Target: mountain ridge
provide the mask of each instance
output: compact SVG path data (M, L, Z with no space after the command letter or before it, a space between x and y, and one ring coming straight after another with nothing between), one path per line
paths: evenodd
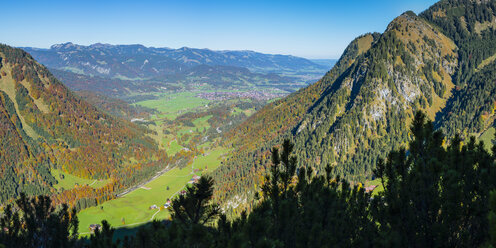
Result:
M271 147L281 143L286 137L293 140L300 167L311 166L316 173L322 173L327 164L334 166L334 172L352 182L362 182L373 179L372 171L378 159L385 156L385 151L404 147L410 140L408 128L415 112L419 110L426 112L430 119L451 138L458 132L465 138L472 133L478 135L494 123L495 89L490 83L484 83L483 78L494 78L494 60L477 72L473 69L485 59L494 54L496 32L490 27L484 30L468 32L462 30L463 36L457 36L456 25L465 18L470 25L495 20L495 3L491 1L478 1L441 1L419 15L408 11L391 21L384 33L358 37L351 43L335 66L318 82L266 106L229 134L226 143L240 148L226 166L216 172L215 179L220 181L216 199L232 206L233 199L249 199L253 189L262 183L269 164L269 152ZM447 13L443 19L425 17L434 11ZM357 44L366 40L365 36L370 38L363 50L357 49Z
M111 192L139 178L154 172L158 167L149 163L166 158L166 154L159 152L157 145L152 139L146 136L147 130L124 120L113 117L100 111L70 91L43 66L35 61L29 54L21 50L0 44L0 122L2 126L2 149L0 149L0 198L2 202L17 196L21 191L30 194L53 193L57 192L53 187L57 180L50 173L50 169L58 169L83 178L111 179L111 183L98 193L90 188L78 188L81 194L92 198L105 199L112 197ZM119 179L118 174L125 175L130 168L134 168L133 173L138 173L125 180ZM69 191L63 191L67 194L74 194ZM136 162L130 162L132 157Z
M210 65L246 67L254 72L265 73L280 71L298 72L299 70L316 71L325 70L325 67L314 63L309 60L291 55L267 54L251 51L224 50L220 51L183 47L178 49L147 47L139 44L129 45L114 45L97 43L87 46L79 45L70 42L53 45L48 49L42 49L27 47L21 47L33 55L37 60L51 68L61 69L69 67L77 70L81 70L86 74L96 75L108 77L149 78L180 72L184 69L203 64ZM115 61L104 59L110 55ZM136 56L131 59L131 55ZM136 59L140 61L131 61Z
M287 55L264 54L252 51L215 51L208 49L182 48L178 49L146 47L142 45L114 45L97 43L88 46L84 46L71 43L55 44L50 49L40 49L27 47L23 48L38 60L49 68L65 83L74 90L92 91L105 94L109 96L122 98L127 94L138 92L146 93L155 92L161 92L165 89L178 89L187 90L200 87L204 90L205 86L213 90L253 90L254 86L259 89L292 92L314 81L325 73L326 67L306 59Z

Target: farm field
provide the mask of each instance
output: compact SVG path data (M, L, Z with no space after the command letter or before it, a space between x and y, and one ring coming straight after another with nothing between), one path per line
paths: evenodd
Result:
M178 143L177 139L173 138L172 140L172 138L168 140L169 141L164 143L168 144L166 146L166 150L169 155L173 155L180 151L180 150L184 148L180 145ZM165 137L164 140L166 140Z
M165 209L149 209L153 204L158 207L163 206L167 199L173 197L185 187L192 176L215 170L220 164L222 155L229 151L227 149L220 147L211 150L207 150L204 156L197 157L192 164L181 169L174 168L140 188L124 196L104 203L100 205L82 210L78 215L80 223L80 231L82 235L89 235L88 228L90 224L96 224L101 222L101 220L106 220L114 227L131 227L143 224L153 219L165 219L169 217L169 211ZM202 169L203 171L194 172L195 169Z
M161 94L158 99L142 101L135 103L138 105L149 108L154 109L162 113L158 115L158 118L164 117L171 120L174 119L181 114L199 107L203 107L212 101L196 97L196 93L192 92L181 92L179 93Z
M149 100L138 102L137 105L144 106L158 111L158 113L153 115L150 120L155 124L147 126L157 133L149 135L159 144L161 148L165 149L169 155L174 155L185 147L179 144L178 139L185 134L196 134L209 128L210 128L208 121L212 116L211 115L202 117L192 121L193 126L179 125L166 125L166 122L174 120L180 115L190 112L195 112L207 109L205 106L209 104L211 101L196 97L194 92L179 92L181 93L160 94L160 99ZM166 128L167 133L163 132ZM188 139L183 142L188 142Z
M187 113L204 113L213 109L226 108L230 117L239 119L240 115L248 116L256 112L251 100L237 101L227 101L207 100L197 97L194 92L181 92L177 93L157 93L158 99L141 101L134 104L158 111L149 117L147 127L155 132L149 134L169 156L173 156L180 151L189 147L195 147L204 151L203 155L198 155L192 163L183 168L172 168L152 181L133 191L121 197L103 203L97 206L82 210L78 215L80 223L80 232L83 236L91 234L88 228L90 224L100 224L102 220L107 220L112 227L118 228L116 234L121 235L133 230L138 226L148 224L152 219L162 220L170 217L169 211L163 207L167 200L175 196L188 185L188 181L195 175L201 176L202 173L211 172L221 165L222 156L230 150L218 145L219 136L198 142L198 135L202 138L217 133L216 128L223 127L218 125L231 125L230 119L224 120L224 123L214 122L216 126L211 126L211 119L215 117L215 111L207 115L203 114L198 116L181 116ZM242 109L236 106L246 105ZM154 205L158 207L152 209Z

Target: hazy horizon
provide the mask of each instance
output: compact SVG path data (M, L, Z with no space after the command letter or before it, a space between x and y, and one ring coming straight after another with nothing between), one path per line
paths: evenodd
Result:
M140 1L107 1L103 3L88 0L83 3L56 1L34 1L6 2L4 19L12 21L3 28L1 43L18 47L27 47L48 48L52 45L69 42L81 45L90 45L96 43L119 45L140 44L149 47L166 47L175 49L183 47L216 50L248 50L264 53L291 55L312 59L337 59L351 40L362 34L370 32L383 32L389 22L402 13L409 10L419 13L433 4L435 0L399 1L387 0L375 2L361 0L355 1L325 1L297 2L273 1L269 3L262 1L243 2L213 1L206 3L200 1L166 2L150 0Z

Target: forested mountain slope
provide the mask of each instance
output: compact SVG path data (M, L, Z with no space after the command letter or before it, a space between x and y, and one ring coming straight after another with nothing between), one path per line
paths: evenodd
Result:
M156 111L152 109L147 108L137 105L132 105L122 100L113 98L100 94L94 93L90 91L77 91L74 93L86 101L89 102L98 109L113 116L131 121L132 119L141 118L145 118L149 117L151 113L156 113Z
M284 138L291 135L291 131L302 119L305 115L307 110L314 104L329 86L335 80L361 55L369 49L379 36L376 32L375 34L367 34L357 38L348 46L338 62L321 80L287 97L272 103L260 110L237 128L226 135L228 142L232 142L232 145L237 148L227 162L226 166L218 168L215 172L215 178L218 183L217 193L221 200L231 196L233 192L238 193L253 189L258 184L265 173L266 158L268 158L271 147Z
M239 127L230 133L230 138L225 142L242 148L234 154L225 167L220 168L215 174L218 182L217 198L234 207L255 192L263 179L268 161L268 149L286 137L293 139L300 166L307 167L310 163L316 173L322 173L327 163L335 166L334 172L353 182L361 182L371 178L377 159L385 156L385 152L405 145L410 139L408 127L416 110L425 111L431 119L451 137L457 132L478 134L493 123L495 96L494 88L495 66L493 55L496 44L494 35L495 11L495 1L457 1L440 1L419 16L411 12L406 12L392 21L383 34L366 35L352 42L334 68L318 82L264 108Z
M127 121L117 119L100 111L71 92L61 83L43 66L38 63L28 54L20 49L0 44L0 138L0 202L16 196L21 192L36 194L53 192L52 186L56 181L49 171L53 167L80 177L97 179L115 178L105 190L109 192L126 184L130 181L155 170L149 163L167 157L159 151L154 141L145 135L148 131Z
M452 0L438 2L420 15L435 24L449 37L454 41L458 48L458 65L453 80L457 87L454 92L454 96L437 120L437 124L447 135L452 136L456 133L460 133L466 136L472 134L478 134L494 125L494 109L496 101L495 81L496 75L496 66L494 62L496 58L496 1L489 1Z

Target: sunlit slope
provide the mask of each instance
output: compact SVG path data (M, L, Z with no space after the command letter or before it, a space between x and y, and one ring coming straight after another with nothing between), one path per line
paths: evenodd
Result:
M159 152L155 143L145 135L146 130L127 121L117 119L99 111L93 106L73 94L44 67L38 63L28 54L21 50L0 44L0 118L2 137L0 157L0 199L4 200L15 196L22 192L33 193L48 193L57 180L50 174L50 166L82 178L107 179L118 173L125 171L128 166L158 159L164 155Z
M394 19L382 34L365 35L352 42L335 67L318 82L287 97L268 105L232 132L227 142L238 148L227 165L216 172L216 179L220 181L217 196L221 201L228 202L253 195L262 181L269 161L269 149L285 138L291 138L295 143L300 166L312 167L316 173L321 173L327 164L335 166L334 172L343 176L352 182L361 182L372 179L372 171L378 158L385 156L386 152L406 145L410 138L408 128L415 112L422 109L450 138L460 132L464 138L472 134L477 136L494 125L495 92L494 79L495 66L493 57L496 52L496 36L492 24L495 20L495 1L442 1L418 16L412 12L407 12Z

